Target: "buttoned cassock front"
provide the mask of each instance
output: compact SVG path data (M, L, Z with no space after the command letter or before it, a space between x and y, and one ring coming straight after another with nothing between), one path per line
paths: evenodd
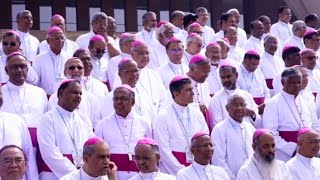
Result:
M246 42L243 47L244 51L246 52L250 50L254 50L258 52L259 55L263 53L264 49L263 42L259 39L253 36L251 36Z
M298 153L294 156L294 157L289 160L286 164L288 167L291 174L292 174L293 180L304 180L302 179L311 180L319 180L320 178L320 160L318 157L308 158L305 157Z
M67 56L73 57L73 53L79 48L77 44L73 41L68 39L65 39L63 48L61 49L64 51L69 55ZM48 45L47 40L43 40L40 44L39 49L39 53L41 53L50 49L49 44Z
M39 47L40 43L38 39L34 36L29 33L30 32L26 33L16 30L19 35L21 43L20 48L21 48L24 55L27 59L28 61L33 62L35 59L39 51Z

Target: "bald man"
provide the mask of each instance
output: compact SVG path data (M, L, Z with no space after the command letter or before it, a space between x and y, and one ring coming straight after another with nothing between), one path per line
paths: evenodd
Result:
M52 16L50 21L51 25L51 27L56 26L62 29L62 30L65 34L66 28L66 26L64 17L58 14ZM63 46L62 50L64 51L71 57L76 50L78 49L78 45L73 41L67 38L65 38L64 46ZM47 41L48 40L45 40L41 42L39 48L39 52L41 53L45 51L49 50L49 45Z
M297 143L299 148L298 153L291 159L286 163L295 180L310 179L319 179L320 177L320 161L319 157L320 141L320 137L319 133L311 129L307 128L306 128L299 131L297 139Z
M291 175L288 168L283 161L277 160L275 158L275 143L274 138L270 131L266 129L257 129L253 135L252 141L253 139L252 148L254 149L254 153L252 157L246 162L242 166L239 171L237 176L237 180L247 180L268 179L291 180Z

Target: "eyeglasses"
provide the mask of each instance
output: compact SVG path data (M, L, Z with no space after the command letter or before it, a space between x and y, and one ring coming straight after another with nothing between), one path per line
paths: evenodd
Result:
M95 49L97 54L104 54L106 51L106 49L102 49L104 50L96 48Z
M229 105L233 107L239 107L239 106L243 108L244 106L244 108L248 105L245 103L230 103Z
M7 46L10 45L12 47L16 46L18 44L14 42L9 43L7 42L2 42L3 46Z
M121 70L124 72L132 74L135 73L140 73L141 70L139 69L136 69L132 70Z
M26 161L22 158L18 158L14 159L4 158L6 159L1 160L1 164L3 164L10 165L14 163L18 165L20 165Z
M197 43L193 42L191 43L195 44L196 47L201 48L202 47L202 43Z
M307 141L308 143L313 144L320 144L320 139L313 139L315 140L311 140Z
M137 52L138 55L149 55L151 53L148 51L142 51L132 50L136 52Z
M122 97L113 97L113 101L119 101L117 100L122 101L129 101L130 99L131 98L124 96L120 96Z
M139 161L140 160L144 161L148 161L154 156L156 155L144 156L140 156L134 155L133 158L134 161Z
M319 58L316 56L309 56L305 58L308 58L306 59L313 60L317 60Z
M171 52L173 54L183 53L182 52L184 51L181 49L173 49L168 51Z
M69 66L68 69L71 70L75 70L77 68L79 70L81 70L85 67L79 66Z
M12 64L14 65L9 65L8 68L14 70L18 70L19 68L23 70L27 69L29 67L25 64Z

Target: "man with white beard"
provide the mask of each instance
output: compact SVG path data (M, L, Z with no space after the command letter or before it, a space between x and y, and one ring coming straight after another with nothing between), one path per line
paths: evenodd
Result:
M210 96L212 96L222 88L222 87L218 71L218 68L219 62L221 58L221 49L219 44L215 42L214 43L210 43L206 48L206 50L205 54L209 61L211 67L209 75L206 80L208 83L209 84Z
M275 160L275 142L273 136L269 130L265 129L257 129L253 135L253 142L252 146L254 150L254 154L240 169L237 176L237 180L247 180L268 179L291 180L292 178L290 172L288 168L283 161Z

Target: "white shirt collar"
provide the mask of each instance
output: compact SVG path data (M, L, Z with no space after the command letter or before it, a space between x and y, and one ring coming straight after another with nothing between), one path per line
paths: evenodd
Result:
M142 178L143 179L156 179L156 178L160 173L159 169L156 169L158 170L150 173L145 173L139 172L139 174Z
M72 112L70 112L66 110L59 105L58 106L58 103L56 107L59 112L59 114L60 112L63 117L68 117L68 119L72 119L71 118L74 113L74 111Z
M24 37L29 35L29 32L26 33L21 31L17 29L16 31L18 32L19 36L20 36Z
M81 169L79 170L80 172L80 179L83 180L100 180L101 178L101 176L95 177L93 177L87 174L81 166Z
M250 37L253 41L257 43L261 43L261 40L251 35L251 37Z
M120 55L123 57L131 58L131 55L123 52L120 52Z
M125 118L121 116L120 116L115 113L116 119L117 119L120 120L118 119L123 120L132 120L133 118L133 113L134 112L130 111Z
M299 95L296 97L293 95L289 94L283 90L281 90L282 95L286 98L289 98L295 100Z
M233 119L234 118L229 117L229 119L228 119L233 126L241 129L244 127L244 122L243 124L244 120L240 123Z
M310 165L311 167L312 163L312 159L314 158L309 158L305 157L300 154L299 153L299 152L296 154L297 158L301 160L303 164Z
M188 106L182 106L178 104L174 101L173 101L172 105L175 109L176 110L181 113L185 112L187 110Z
M269 54L268 52L264 51L266 56L268 57L266 58L270 58L273 59L274 55Z
M26 87L26 83L24 83L20 86L15 85L9 81L8 80L7 85L10 89L11 90L18 90L19 91L25 88Z
M286 23L284 22L279 20L278 23L283 26L288 26L289 24L290 23Z
M180 69L182 64L182 63L179 64L175 64L170 61L167 63L174 69Z

